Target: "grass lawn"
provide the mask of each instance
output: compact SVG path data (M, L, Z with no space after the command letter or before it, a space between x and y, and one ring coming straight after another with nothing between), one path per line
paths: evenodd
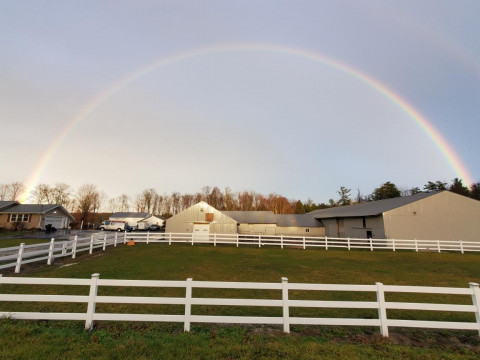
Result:
M191 333L183 334L182 324L98 323L92 332L83 331L83 323L67 322L24 322L5 319L0 322L0 358L74 358L200 359L319 359L370 359L374 358L395 359L477 359L480 355L480 339L477 332L463 332L391 329L391 337L385 340L378 335L378 329L367 328L305 327L293 327L290 335L284 335L279 327L212 326L193 324ZM83 253L76 259L59 260L49 267L45 265L23 266L21 276L87 278L97 271L101 278L132 279L183 280L191 276L194 280L279 282L282 276L287 276L290 282L372 284L379 281L385 284L467 287L469 282L480 282L480 258L478 254L397 252L337 251L220 246L138 244L132 247L109 247L106 252L96 251L93 257ZM278 316L282 310L274 308L228 308L193 306L193 313L200 314L255 315ZM194 289L193 296L280 298L278 291ZM376 311L366 310L318 309L291 309L291 316L311 315L329 317L377 317ZM290 298L337 300L375 300L375 294L312 292L291 292ZM108 312L183 312L182 306L147 306L98 304L96 310ZM121 294L139 296L183 296L181 289L155 289L145 288L131 289L101 288L99 294ZM471 314L416 312L415 317L433 320L460 321L473 321ZM47 311L56 311L67 308L62 304L1 304L3 311L12 311L17 308ZM449 302L471 304L471 298L451 296L415 295L415 301ZM87 294L89 289L42 287L42 293ZM387 294L387 301L412 301L410 294ZM388 311L389 317L397 318L408 317L413 313ZM69 304L68 311L85 311L86 304ZM10 286L9 290L32 292L32 287ZM3 276L14 276L12 272L3 271Z

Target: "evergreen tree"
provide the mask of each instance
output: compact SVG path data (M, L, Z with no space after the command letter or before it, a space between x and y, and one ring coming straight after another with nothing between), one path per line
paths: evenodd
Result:
M399 189L398 189L396 185L390 182L386 182L381 186L380 187L375 189L372 195L373 200L379 200L391 198L400 197L401 193Z
M454 180L453 178L452 184L449 188L448 190L455 193L465 196L469 196L470 194L470 189L469 191L468 187L464 186L461 179L457 178L455 178Z

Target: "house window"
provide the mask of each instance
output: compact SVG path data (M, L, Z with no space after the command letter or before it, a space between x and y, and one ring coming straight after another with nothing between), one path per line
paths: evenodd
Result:
M11 214L10 222L28 222L29 220L29 214Z
M308 228L304 230L308 233L309 231L310 233L310 229Z

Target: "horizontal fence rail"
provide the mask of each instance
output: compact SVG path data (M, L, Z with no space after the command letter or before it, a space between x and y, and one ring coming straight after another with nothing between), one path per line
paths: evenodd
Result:
M75 259L77 253L87 251L92 254L93 250L100 249L105 250L109 246L117 246L131 241L141 243L160 243L172 245L176 243L197 244L245 246L265 247L274 246L282 248L319 249L338 249L355 250L360 249L372 251L377 250L390 250L395 252L399 250L440 252L480 252L480 242L444 240L371 239L349 238L319 237L276 235L238 234L220 234L172 233L144 232L120 233L103 232L84 237L76 237L72 240L56 241L52 238L50 243L45 243L28 245L22 244L18 247L0 248L0 269L15 267L15 272L20 273L21 265L34 262L45 261L48 265L52 264L55 258L66 257L70 256Z
M6 293L5 286L0 287L0 306L5 307L10 303L21 302L23 305L28 302L69 303L81 303L86 304L85 312L42 312L0 311L0 317L22 320L72 320L85 321L85 329L92 329L95 321L177 322L184 324L184 331L188 332L192 323L239 324L258 324L283 326L283 331L289 334L291 325L377 326L384 337L389 337L389 328L394 327L469 330L480 331L480 291L478 283L470 283L468 288L461 288L383 285L379 282L373 285L321 284L289 283L285 276L280 283L197 281L189 278L184 281L128 280L100 279L99 274L93 274L91 279L37 278L0 277L0 285L46 285L80 286L89 288L88 295L55 295ZM195 312L192 306L203 306L236 307L234 306L250 307L277 308L281 309L281 316L241 316L207 315ZM350 309L374 309L378 314L378 318L309 317L290 316L290 310L295 308ZM181 305L184 310L181 314L133 313L96 312L96 304ZM433 312L461 312L473 314L470 322L435 321L419 319L396 319L386 315L391 310L411 310ZM418 302L398 302L386 301L385 296L392 293L459 295L469 297L471 305L459 304L441 304ZM119 288L141 287L146 288L181 288L184 296L170 297L148 296L99 296L98 291L100 287ZM292 291L319 292L369 293L374 294L376 301L336 301L292 299L290 295ZM272 299L219 297L195 297L194 292L198 289L239 289L277 291L277 298Z

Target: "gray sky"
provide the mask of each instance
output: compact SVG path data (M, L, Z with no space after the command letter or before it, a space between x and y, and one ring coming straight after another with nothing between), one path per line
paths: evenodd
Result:
M475 0L371 1L247 1L4 1L0 1L0 115L2 123L1 159L2 183L22 181L28 184L65 182L76 188L85 183L94 183L110 196L134 195L151 186L161 193L199 191L204 185L229 186L234 190L254 190L266 194L274 192L293 198L323 202L336 197L340 185L367 194L387 180L404 188L424 185L429 180L451 181L455 177L480 182L479 142L480 84L480 2ZM383 84L384 89L401 97L435 127L467 169L462 172L446 160L445 153L409 113L371 83Z

